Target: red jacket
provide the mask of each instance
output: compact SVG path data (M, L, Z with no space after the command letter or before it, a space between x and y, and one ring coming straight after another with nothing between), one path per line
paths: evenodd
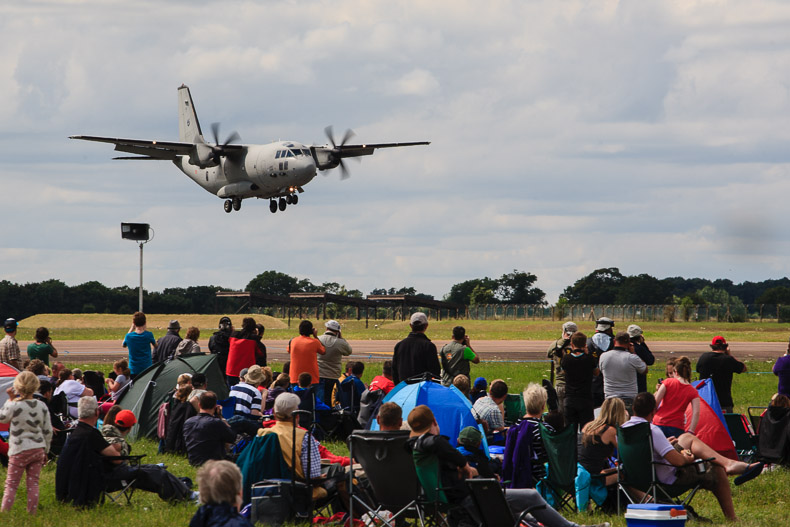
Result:
M230 338L230 348L226 368L226 375L234 377L239 377L240 371L245 368L248 368L256 363L255 357L257 349L257 344L256 340L248 338L241 338L237 336L238 331L234 333Z

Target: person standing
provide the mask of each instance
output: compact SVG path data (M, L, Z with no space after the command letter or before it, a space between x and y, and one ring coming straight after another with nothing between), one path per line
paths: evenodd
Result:
M46 459L52 437L52 428L49 414L46 404L33 397L39 387L40 383L36 375L28 371L22 371L15 377L12 387L7 390L9 398L0 410L0 423L10 423L9 459L1 510L5 512L10 511L13 505L22 474L26 471L27 497L27 513L36 515L39 499L39 476Z
M578 327L573 321L567 321L562 326L562 335L548 348L547 357L552 360L552 379L558 398L560 411L564 412L564 401L566 390L566 376L561 364L563 357L571 350L571 335L578 331Z
M16 320L12 318L5 319L4 327L5 335L0 342L0 363L7 363L19 370L21 369L21 352L16 338L18 324Z
M256 364L256 358L260 352L258 346L258 340L257 326L255 320L250 317L245 317L242 322L242 330L234 331L229 340L230 343L225 372L227 382L229 387L238 384L241 370L252 366Z
M777 393L790 397L790 343L788 343L788 349L782 357L778 358L772 369L773 373L778 377L778 384Z
M561 365L565 378L564 418L567 425L575 424L581 427L594 419L594 413L592 395L592 378L600 374L595 357L586 348L587 338L585 334L577 331L573 333L570 339L571 350L562 357Z
M628 333L620 332L615 336L613 349L602 355L599 361L600 370L603 377L603 385L605 398L618 397L622 399L629 411L637 394L637 373L644 373L647 369L646 364L634 353L632 344Z
M313 386L317 385L320 378L317 356L326 354L324 346L318 338L316 330L310 320L302 320L299 326L299 335L289 341L287 349L291 360L289 372L292 381L297 380L300 374L306 372L311 375Z
M453 341L445 345L440 352L440 357L442 369L442 384L447 387L451 386L455 377L460 374L470 377L470 364L478 364L480 360L479 356L475 353L470 344L470 340L463 326L455 326L452 331L452 337Z
M655 358L645 342L642 328L637 325L633 324L628 326L627 332L633 345L634 351L638 357L644 361L647 366L652 366L655 362ZM647 392L647 373L637 373L637 393Z
M710 346L712 351L701 354L697 363L696 370L701 379L711 378L723 413L732 413L734 405L731 393L732 377L734 373L739 374L747 371L746 365L734 358L731 354L729 346L724 337L718 335L712 339Z
M178 343L175 352L175 356L202 353L198 340L200 336L200 332L199 328L192 326L187 329L186 337Z
M230 337L234 329L230 318L226 316L222 316L219 321L218 331L210 337L208 345L210 352L217 355L219 367L224 377L225 375L230 347Z
M28 345L27 350L28 357L31 361L36 359L40 360L49 367L49 357L58 358L58 352L52 343L47 327L40 327L36 329L35 338L35 342Z
M156 341L152 332L146 330L146 326L147 322L145 313L137 311L133 316L133 323L123 342L123 347L128 348L128 354L130 373L132 379L148 368L152 365L152 351L156 349Z
M177 348L183 339L179 334L181 327L178 320L171 320L169 323L166 334L160 338L157 342L154 359L152 361L156 363L171 360L174 356Z
M426 314L422 312L415 312L410 319L410 325L411 331L409 335L395 345L393 356L393 382L397 385L402 381L414 376L429 373L435 377L440 378L441 370L436 347L425 334L428 327L428 320Z
M352 348L344 338L342 338L341 325L335 320L330 320L325 323L326 332L318 338L325 349L325 354L317 356L319 375L319 388L316 397L322 399L328 406L332 406L332 396L333 390L338 383L338 379L341 374L342 357L349 356L352 352Z
M613 320L607 317L601 317L596 322L595 333L588 339L587 348L592 355L599 361L602 355L613 348L614 344L614 335L613 328L615 324ZM603 402L604 398L603 376L598 376L593 379L592 389L593 395L593 404L595 408L600 407Z

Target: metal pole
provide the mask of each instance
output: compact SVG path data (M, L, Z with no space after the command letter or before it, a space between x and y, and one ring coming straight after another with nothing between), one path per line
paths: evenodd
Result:
M143 313L143 246L143 242L139 242L140 254L140 276L139 297L139 311Z

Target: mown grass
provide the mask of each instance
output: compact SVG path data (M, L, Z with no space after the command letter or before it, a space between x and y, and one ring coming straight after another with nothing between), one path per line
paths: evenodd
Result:
M722 334L730 341L769 342L787 341L790 324L769 321L736 323L702 322L646 322L617 320L615 329L635 323L642 327L648 340L709 341L713 335ZM45 314L27 318L20 322L18 340L32 340L37 326L49 327L53 340L122 340L131 323L131 317L123 315L85 314ZM529 320L451 320L430 321L428 335L435 339L449 338L454 325L463 325L473 340L549 340L557 338L561 328L561 321ZM342 320L343 337L355 340L399 340L409 332L408 322L396 321L369 320L367 324L364 320ZM178 319L182 327L195 326L201 328L201 341L205 343L216 328L220 315L169 314L171 315L148 315L148 328L157 338L165 333L169 320ZM261 315L251 315L266 327L265 340L287 340L297 334L298 319L291 319L290 329L286 320ZM592 332L595 324L591 321L577 321L581 330ZM245 315L228 315L238 327ZM322 327L322 321L311 319L317 327Z
M95 509L79 510L56 502L54 488L55 466L49 465L44 468L41 480L41 506L38 516L30 518L25 511L25 490L20 488L14 507L10 513L0 515L1 525L18 526L85 525L140 525L169 527L187 525L197 506L187 504L171 505L163 502L154 494L143 492L136 493L131 506L107 503ZM790 486L790 472L782 469L761 476L741 487L732 486L733 500L742 525L750 527L773 527L779 525L790 525L790 510L787 490ZM512 392L523 390L529 382L538 382L549 376L548 363L525 363L514 362L473 365L472 377L483 376L490 380L497 378L506 379ZM733 384L733 393L737 411L745 413L748 406L765 406L776 389L776 379L772 374L748 373L736 377ZM170 471L179 476L187 476L195 480L196 471L183 457L157 454L156 443L148 439L140 439L133 444L134 453L146 454L145 461L149 463L165 463ZM695 510L719 524L725 523L713 494L703 491L694 498ZM610 521L616 527L627 525L623 517L581 513L577 514L565 514L567 518L580 524ZM648 386L653 387L659 377L664 377L664 363L660 362L649 369ZM773 361L746 361L751 372L769 372ZM366 368L362 379L367 383L381 371L381 362L372 362ZM107 371L107 365L95 363L66 363L70 367ZM348 455L346 445L341 442L327 442L326 446L334 453ZM6 470L0 468L0 477L4 482ZM282 364L272 363L273 369L279 369Z

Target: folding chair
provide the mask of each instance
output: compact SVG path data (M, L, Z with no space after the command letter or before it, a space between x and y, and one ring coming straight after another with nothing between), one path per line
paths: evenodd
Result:
M126 499L126 504L130 505L134 493L137 476L127 480L121 480L118 488L105 488L101 498L102 505L107 498L113 503L119 503L122 497ZM137 455L133 456L119 456L111 458L113 461L118 460L125 462L131 467L139 467L141 459L146 455Z
M412 453L413 462L419 484L417 507L418 520L421 526L450 527L451 522L449 516L462 507L458 504L451 504L448 499L441 484L440 468L438 456L414 451Z
M650 424L645 422L626 427L618 427L617 431L618 451L618 487L617 508L620 515L621 491L631 503L644 503L649 502L658 503L658 500L666 500L670 503L681 505L688 510L690 502L701 486L671 485L662 483L658 480L656 472L656 465L668 463L653 462L653 445ZM645 493L644 497L638 502L633 499L629 491L629 487L636 489ZM688 491L683 501L678 498ZM695 463L702 463L707 460L696 460Z
M355 376L351 375L342 381L338 386L338 397L342 409L350 412L356 418L360 410L362 390L358 389Z
M308 428L316 421L315 402L315 391L313 386L308 387L308 388L300 390L294 392L300 399L299 409L307 412L310 414L304 413L300 418L300 427Z
M522 394L507 394L504 404L504 408L505 412L504 419L506 425L511 425L517 423L526 414L526 409Z
M758 452L757 456L760 461L770 463L787 466L790 465L790 408L771 406L763 416L761 421L757 447Z
M747 408L747 412L752 429L755 435L760 435L760 426L763 413L769 408L765 406L751 406ZM752 410L756 410L753 414Z
M757 451L757 438L751 429L751 427L745 415L734 413L725 413L724 416L730 435L735 444L736 451L740 460L749 463L751 463L755 456Z
M229 398L222 400L217 401L217 403L222 409L222 415L225 420L229 419L233 417L235 413L236 397L229 397Z
M466 480L472 500L476 508L483 527L518 527L526 521L526 516L536 509L546 509L546 504L526 509L516 519L513 515L511 509L505 498L505 494L496 479L475 478Z
M576 491L575 482L577 471L577 436L575 427L567 427L560 432L551 432L544 424L540 422L540 434L548 459L548 468L546 477L541 480L548 492L552 493L555 499L555 509L559 511L565 508L572 512L576 511L575 495Z
M353 517L354 507L358 505L376 519L389 527L392 527L403 518L419 516L417 512L417 502L419 485L412 456L405 447L409 437L409 431L355 431L348 438L349 454L352 460L360 464L366 475L373 496L364 496L360 487L353 486L353 470L349 472L349 487L350 491L349 516ZM393 515L388 517L381 513L386 510ZM377 505L374 509L370 503Z

